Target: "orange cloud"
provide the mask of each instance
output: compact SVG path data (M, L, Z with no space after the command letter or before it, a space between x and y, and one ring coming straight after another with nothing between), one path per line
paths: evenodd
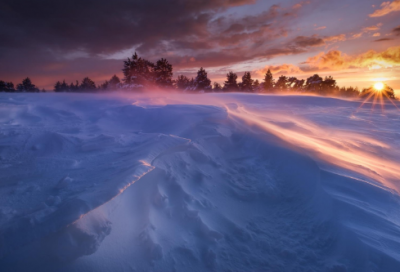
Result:
M377 23L379 24L363 28L361 32L359 33L353 34L352 37L354 39L360 38L363 34L368 32L375 31L379 30L383 24L381 23Z
M264 75L268 70L269 69L272 73L285 74L291 74L302 73L301 69L298 67L294 65L290 64L281 64L283 65L272 66L274 65L264 67L264 68L257 71L255 72L260 75Z
M400 11L400 0L395 0L392 2L383 2L381 5L381 9L375 10L374 13L373 13L368 16L373 17L379 17L384 16L392 12L399 11Z
M327 37L323 39L326 42L333 42L344 41L346 40L346 36L345 34L341 34L339 35Z
M292 8L295 9L299 9L305 5L307 5L311 3L310 1L303 1L294 5L293 6Z
M363 30L364 32L373 31L379 30L382 25L382 23L380 23L376 25L363 28Z
M400 46L389 48L382 52L378 52L371 50L362 54L355 56L350 56L337 50L333 50L326 53L323 52L313 57L308 58L305 64L310 68L314 68L326 70L336 70L352 68L377 68L378 66L381 68L385 68L397 66L400 66Z

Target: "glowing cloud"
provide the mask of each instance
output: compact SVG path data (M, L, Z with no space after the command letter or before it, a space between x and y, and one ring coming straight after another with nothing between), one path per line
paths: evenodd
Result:
M323 40L326 42L332 42L345 41L346 39L346 35L344 34L341 34L337 35L324 38Z
M363 28L363 32L366 32L379 30L382 25L382 23L380 23L376 25Z
M323 52L313 57L308 58L305 63L309 66L314 67L320 69L328 69L335 70L351 68L355 68L378 67L387 68L389 67L400 66L400 46L389 48L382 52L378 52L371 50L362 54L354 56L350 56L338 50L333 50L326 53Z
M375 10L374 13L373 13L368 16L373 17L379 17L384 16L392 12L400 11L400 0L395 0L392 2L383 2L381 5L381 9Z
M294 65L290 64L281 64L283 65L279 65L273 66L274 65L264 67L263 69L256 71L257 74L262 75L264 75L269 69L272 73L285 74L295 74L302 73L301 69L298 67Z

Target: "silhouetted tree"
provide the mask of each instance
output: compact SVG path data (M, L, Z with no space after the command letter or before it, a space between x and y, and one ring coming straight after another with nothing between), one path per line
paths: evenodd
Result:
M286 76L282 75L278 78L278 79L276 83L275 84L275 88L278 90L283 91L287 90L288 84L288 78Z
M7 82L6 85L6 91L9 92L15 92L14 84L11 82Z
M256 79L253 84L253 90L255 91L259 91L260 85L259 81L260 80Z
M224 83L224 91L230 92L234 92L239 90L239 87L237 83L237 75L231 71L227 74L227 79Z
M137 72L137 66L138 56L136 52L135 52L132 57L132 58L133 59L129 58L125 61L124 62L124 66L122 70L124 75L124 77L123 81L127 84L131 84L134 79L135 75Z
M39 89L33 84L32 83L29 77L26 77L22 82L22 83L17 85L17 90L21 92L39 92Z
M305 85L305 89L308 91L319 93L320 93L321 90L323 85L323 81L322 77L321 77L317 74L315 74L307 79Z
M252 80L250 72L245 72L242 78L241 86L241 90L245 92L252 92L253 90L253 80Z
M5 82L1 80L0 81L0 92L5 92L6 90L6 82Z
M295 83L299 80L295 77L288 77L287 80L287 88L290 89L296 89L293 87L297 84Z
M62 92L68 92L69 91L69 87L66 83L64 79L60 86Z
M339 89L339 94L340 96L349 97L355 97L360 96L360 90L357 88L358 87L354 88L351 86L347 88L345 87L343 87Z
M61 82L59 81L58 80L54 86L54 91L57 92L61 92Z
M6 82L2 80L0 80L0 92L12 92L16 91L14 89L14 84L11 82Z
M188 88L187 86L186 91L194 91L196 90L196 86L195 81L193 78L191 78L188 83Z
M300 80L294 77L290 77L288 81L292 90L296 91L300 91L304 88L303 87L305 80L303 79Z
M327 76L322 83L321 90L322 88L322 94L329 94L333 93L337 90L336 81L337 80L334 80L332 76Z
M263 85L265 91L271 91L273 89L274 85L274 81L273 76L269 68L265 75Z
M110 80L107 81L107 80L98 87L99 90L105 90L103 91L110 90L114 90L119 89L121 85L120 80L116 75L113 75Z
M118 76L114 75L113 75L111 79L108 82L108 88L111 89L118 89L121 83L121 82Z
M105 82L99 85L97 89L105 91L106 90L109 88L109 81L106 80Z
M187 90L189 87L190 80L185 76L183 75L179 75L175 83L176 87L181 90Z
M165 88L173 87L172 86L173 66L165 59L163 58L159 60L158 60L154 68L155 83L159 86Z
M84 91L91 91L96 90L96 86L94 81L92 81L89 77L85 77L82 81L81 86L80 84L80 89Z
M69 86L63 79L63 82L57 81L57 82L54 86L54 91L57 92L72 92L77 91L77 90L79 87L78 80L75 86L72 82Z
M145 59L139 58L136 52L131 59L129 57L124 63L123 71L124 77L123 81L128 85L124 87L131 87L133 88L142 87L153 82L154 82L154 64Z
M198 70L197 75L194 81L194 90L197 91L204 91L206 92L211 91L211 81L212 80L208 79L207 73L203 67L202 67Z
M6 82L2 80L0 80L0 92L15 92L14 85L12 82Z
M74 84L71 82L70 86L69 84L69 89L71 92L75 92L79 91L79 84L78 80L76 80L76 84Z
M216 92L221 92L222 91L222 87L218 82L214 82L213 85L213 91Z

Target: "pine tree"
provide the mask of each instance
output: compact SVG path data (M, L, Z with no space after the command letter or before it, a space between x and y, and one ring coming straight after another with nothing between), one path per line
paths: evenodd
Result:
M242 91L247 92L252 92L253 90L253 80L252 80L250 72L245 72L242 78L241 89Z
M80 81L76 80L76 83L74 87L74 91L77 92L78 92L80 88L79 82Z
M188 87L184 90L187 91L194 91L196 90L196 86L195 81L193 78L191 78L188 83Z
M60 86L61 92L68 92L69 91L69 87L66 83L64 79Z
M173 70L172 66L166 59L162 58L163 59L158 60L154 68L154 72L155 82L158 86L165 88L173 87L172 86L172 82Z
M295 77L289 77L287 80L287 87L295 91L300 91L304 88L303 87L305 80L300 80Z
M108 87L109 89L113 89L114 90L119 88L121 83L119 77L115 75L108 81Z
M259 91L260 84L258 79L256 79L253 84L253 90L255 91Z
M58 81L57 82L54 86L54 91L57 92L61 92L61 83L62 82Z
M265 91L271 91L273 89L274 85L274 81L273 76L269 68L267 72L265 75L263 85Z
M190 80L185 76L183 75L179 75L175 83L176 87L181 90L186 90L188 89Z
M146 85L154 82L155 80L154 73L154 69L155 65L151 62L145 59L139 58L137 62L137 70L138 74L136 76L137 80L137 84Z
M138 56L136 52L135 53L132 57L132 59L128 58L125 62L124 60L124 66L122 70L124 75L124 79L123 79L126 84L131 84L135 73L137 70L137 64Z
M201 67L197 73L197 76L194 81L195 87L194 85L194 90L197 91L203 91L208 92L206 91L211 91L211 81L212 80L208 79L207 73L203 67Z
M0 81L0 92L5 92L6 90L6 82L5 82L1 80Z
M92 81L89 77L85 77L82 81L82 82L79 88L84 91L91 91L96 90L96 86L94 81Z
M155 65L152 63L144 59L138 57L137 53L135 52L131 59L129 58L124 62L124 66L122 70L124 75L123 81L128 85L136 85L133 87L141 87L150 83L154 82L154 69Z
M99 86L98 89L103 90L107 90L109 87L109 81L106 80L106 81Z
M39 89L33 84L32 83L29 77L26 77L22 82L22 83L17 85L17 90L21 92L39 92Z
M214 82L213 85L213 90L214 92L218 92L222 91L222 87L218 82Z
M79 83L77 80L75 86L71 81L71 83L68 88L69 88L70 92L77 92L79 89Z
M330 94L335 93L337 89L336 80L334 80L332 76L327 76L322 83L321 89L321 93L326 94Z
M227 79L224 83L224 90L230 92L238 91L239 89L237 82L237 75L231 71L227 74Z
M298 81L296 77L288 77L287 80L287 87L290 89L294 88L293 87L296 83Z
M313 92L319 93L320 92L323 85L323 79L318 74L314 74L313 76L308 78L306 81L305 86L306 90Z
M7 82L6 85L6 91L9 92L15 92L14 85L12 82Z
M281 91L283 91L287 90L288 79L287 77L282 75L282 77L281 75L275 85L275 88Z

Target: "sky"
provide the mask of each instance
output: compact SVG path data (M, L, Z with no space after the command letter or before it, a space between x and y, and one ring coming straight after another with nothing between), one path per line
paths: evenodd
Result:
M275 78L282 75L306 78L316 73L322 76L332 75L340 86L368 87L378 81L383 81L400 93L400 0L389 1L373 0L272 0L67 0L0 0L0 80L11 81L16 84L29 76L38 87L50 90L59 79L69 82L81 81L87 75L99 85L115 74L122 78L123 61L135 52L153 62L165 57L174 66L174 78L182 74L193 78L200 67L204 67L212 81L223 83L227 72L234 71L241 77L245 71L250 71L253 78L261 81L266 71L270 68Z

